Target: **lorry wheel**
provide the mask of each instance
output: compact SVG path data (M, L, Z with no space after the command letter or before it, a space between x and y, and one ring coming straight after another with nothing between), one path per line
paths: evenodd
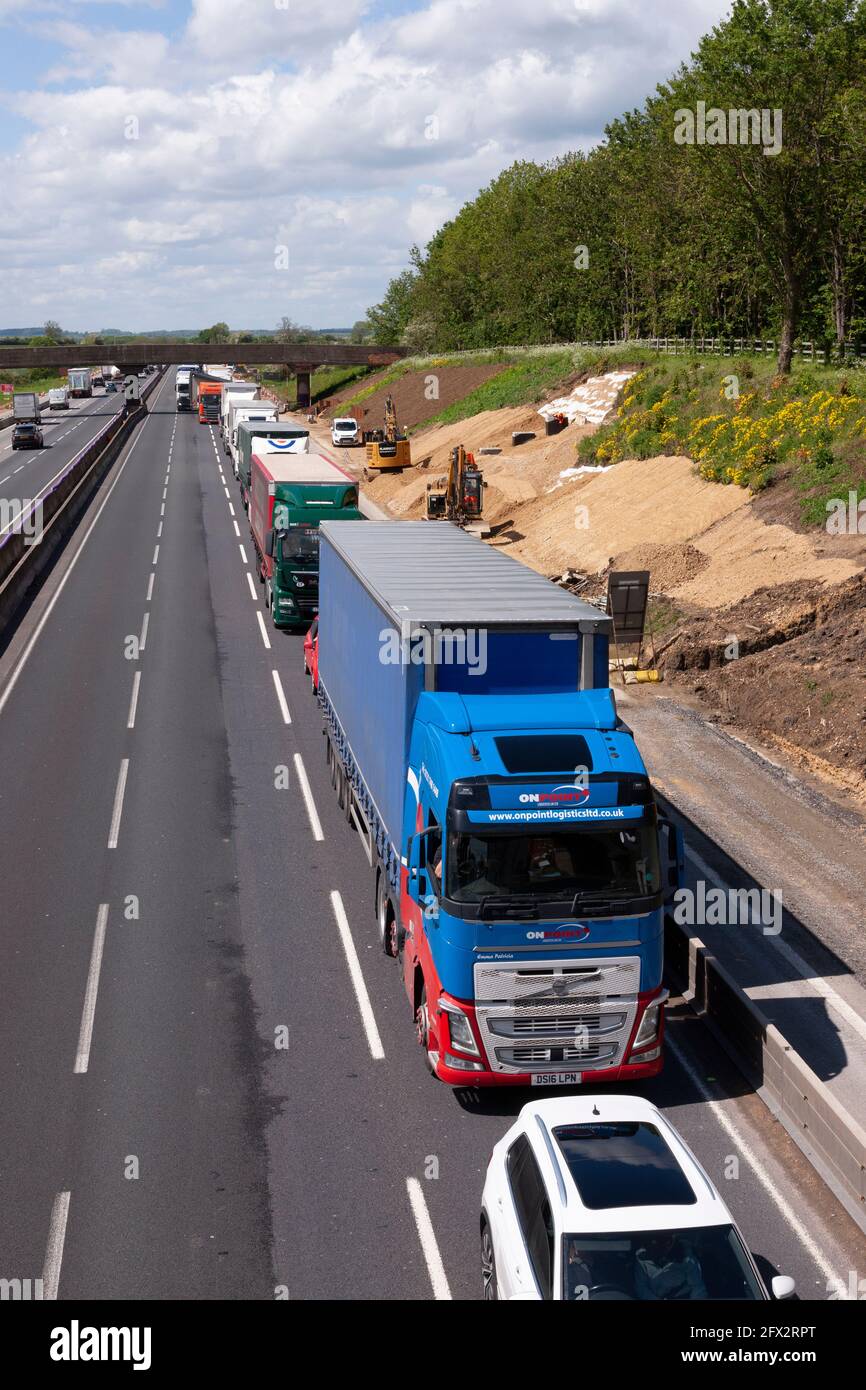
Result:
M482 1225L481 1232L481 1252L482 1296L485 1301L494 1301L498 1299L498 1288L495 1261L495 1256L489 1228L485 1220Z
M385 955L391 958L398 958L398 935L396 918L390 907L390 903L385 888L384 876L380 876L377 886L377 917L380 939Z
M416 1009L415 1018L416 1037L420 1046L424 1049L426 1062L431 1074L435 1074L435 1068L431 1057L429 1045L429 1015L427 999L426 985L422 985L420 1000Z

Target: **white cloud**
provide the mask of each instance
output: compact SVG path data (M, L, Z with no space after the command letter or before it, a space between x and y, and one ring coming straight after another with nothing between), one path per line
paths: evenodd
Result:
M366 19L365 0L329 0L329 5L278 9L272 0L196 0L181 43L158 30L126 31L119 15L77 5L73 24L67 6L29 5L27 23L66 54L47 86L4 96L6 104L33 132L0 157L0 242L7 271L4 319L31 322L28 308L54 293L52 315L74 326L127 323L141 327L227 320L239 326L270 326L284 313L320 324L350 323L381 295L389 278L403 267L410 242L423 243L481 187L515 159L543 159L596 142L606 120L637 104L688 55L703 30L723 16L727 0L669 0L663 15L638 0L436 0L403 18ZM289 246L290 271L275 268L275 247ZM70 262L70 247L80 259L80 277L56 273ZM0 0L0 18L16 7Z

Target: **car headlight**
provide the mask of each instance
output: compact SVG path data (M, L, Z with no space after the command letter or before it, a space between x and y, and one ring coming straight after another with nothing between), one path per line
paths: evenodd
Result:
M451 1042L453 1046L467 1053L479 1055L478 1050L468 1017L460 1007L445 998L439 1000L439 1009L448 1015L449 1030Z

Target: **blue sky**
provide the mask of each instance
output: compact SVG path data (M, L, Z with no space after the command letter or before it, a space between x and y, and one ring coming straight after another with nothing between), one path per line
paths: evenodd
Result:
M0 327L36 324L51 316L68 328L193 326L225 319L234 327L272 327L283 314L316 327L352 324L405 264L413 241L423 245L441 223L516 158L546 159L597 142L608 119L635 105L676 67L728 8L724 0L669 0L660 8L635 0L331 0L315 6L288 0L0 0L0 184L0 250L5 268Z

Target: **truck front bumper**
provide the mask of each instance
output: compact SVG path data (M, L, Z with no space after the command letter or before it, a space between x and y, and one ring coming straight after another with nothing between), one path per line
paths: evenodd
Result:
M485 1040L489 1044L489 1029L481 1025L475 1006L469 1002L453 1000L443 994L431 1017L430 1060L437 1078L455 1087L512 1086L536 1089L572 1085L598 1085L646 1079L659 1075L663 1068L664 1000L668 993L660 988L637 996L624 1043L618 1050L619 1058L614 1065L594 1064L558 1039L559 1046L551 1046L549 1038L542 1043L540 1057L524 1070L516 1064L519 1056L503 1066L501 1055L491 1061L485 1051ZM453 1006L467 1021L476 1049L473 1053L452 1038L450 1019L455 1016ZM640 1046L635 1047L647 1009L656 1004L657 1027L649 1037L640 1037ZM598 1046L593 1040L588 1047Z

